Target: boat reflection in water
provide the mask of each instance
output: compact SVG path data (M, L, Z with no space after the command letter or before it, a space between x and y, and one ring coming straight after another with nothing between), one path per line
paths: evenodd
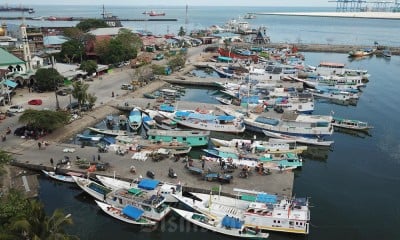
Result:
M329 153L332 151L332 147L320 146L308 146L307 150L302 153L302 156L305 158L313 160L326 161L328 158Z

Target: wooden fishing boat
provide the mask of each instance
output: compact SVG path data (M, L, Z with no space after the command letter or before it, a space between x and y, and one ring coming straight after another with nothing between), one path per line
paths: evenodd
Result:
M128 123L130 127L133 131L137 131L140 127L142 124L142 116L141 109L137 107L136 107L131 110L131 111L128 118Z
M347 129L363 131L369 131L367 130L374 128L366 122L361 121L357 120L346 119L342 118L334 117L332 120L332 124L334 127L338 127Z
M173 211L186 220L198 226L209 230L215 232L225 235L239 238L250 239L265 239L269 237L269 233L264 233L257 231L255 231L250 228L244 227L243 222L236 218L228 216L223 217L219 218L213 218L204 214L200 213L191 212L179 209L172 208Z
M95 132L106 135L115 136L126 136L127 134L127 132L122 130L117 130L101 129L92 127L88 127L88 129L94 132Z
M263 132L266 136L279 139L280 140L284 142L295 142L307 144L311 145L324 146L329 146L333 144L335 142L333 141L327 141L320 138L309 138L297 136L288 135L280 133L263 130Z
M72 176L82 176L84 175L80 173L70 172L66 173L69 175L64 175L58 174L53 171L48 171L42 170L43 173L47 176L53 179L64 182L70 183L74 183L75 181Z
M130 205L128 205L123 208L114 207L106 203L95 200L96 203L106 214L119 220L130 224L139 225L154 225L157 223L155 222L147 219L143 217L143 215L144 211L140 209Z

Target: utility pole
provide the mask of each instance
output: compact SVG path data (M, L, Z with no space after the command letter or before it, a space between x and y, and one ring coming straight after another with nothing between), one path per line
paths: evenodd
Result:
M185 32L187 36L188 34L188 22L189 24L188 15L188 4L186 4L186 9L185 24Z
M56 80L54 77L53 80L54 88L56 100L56 110L60 110L60 108L57 92L57 87ZM52 69L56 69L54 67L54 56L51 56L51 59Z

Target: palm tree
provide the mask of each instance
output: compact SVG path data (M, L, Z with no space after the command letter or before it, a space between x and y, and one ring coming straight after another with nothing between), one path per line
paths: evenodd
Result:
M72 96L76 99L77 99L79 105L79 109L81 109L81 106L85 103L86 103L88 97L88 93L87 93L89 86L88 84L77 81L72 84L73 88L72 92Z

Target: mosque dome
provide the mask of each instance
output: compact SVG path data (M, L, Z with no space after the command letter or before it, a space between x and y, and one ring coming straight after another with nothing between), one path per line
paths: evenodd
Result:
M4 36L5 34L5 29L2 27L0 27L0 36Z

